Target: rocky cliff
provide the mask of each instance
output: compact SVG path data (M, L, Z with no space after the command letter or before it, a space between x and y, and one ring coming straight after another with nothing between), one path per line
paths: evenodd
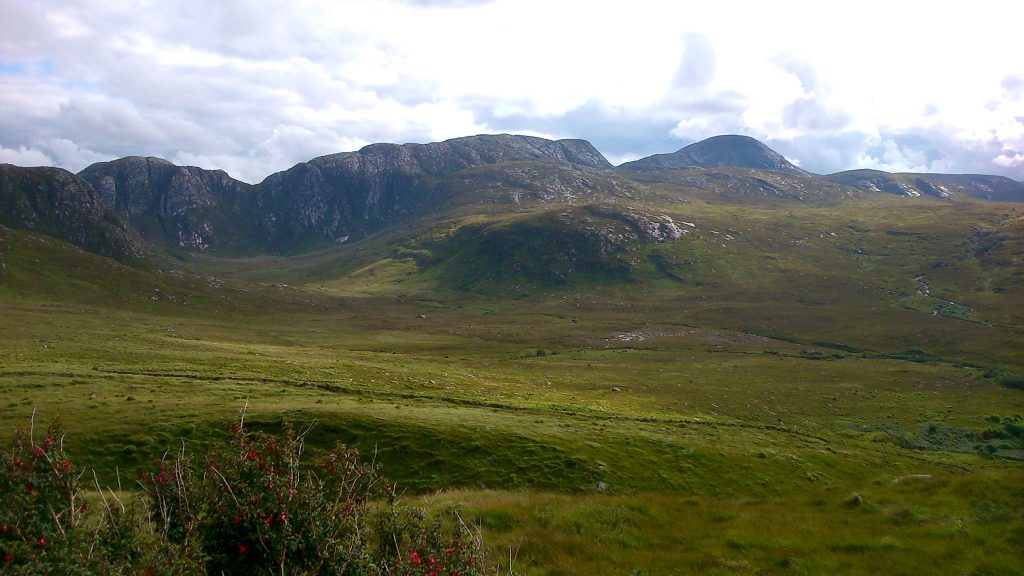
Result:
M401 220L426 210L448 198L453 192L442 180L455 172L479 166L517 162L534 162L564 165L583 171L607 170L612 166L591 144L581 140L552 141L534 137L507 135L480 135L427 144L374 144L357 151L324 156L297 165L287 171L271 175L259 185L253 212L258 215L256 222L257 234L271 248L327 239L343 240L365 234L387 223Z
M46 167L25 168L3 163L0 167L0 224L32 230L59 238L101 255L112 257L124 262L136 262L142 260L145 254L143 243L138 240L116 213L102 202L99 196L89 184L77 176L63 169Z
M149 241L181 249L202 251L212 247L249 243L252 239L252 227L245 225L252 186L233 179L221 170L212 171L194 167L182 167L158 158L128 157L113 161L93 164L78 174L95 188L105 203L119 213Z

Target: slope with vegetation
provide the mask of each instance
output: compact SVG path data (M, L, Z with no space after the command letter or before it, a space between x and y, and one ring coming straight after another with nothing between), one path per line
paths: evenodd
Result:
M980 201L958 191L945 198L873 192L827 180L749 167L679 168L634 171L552 156L555 143L487 140L513 149L430 173L417 155L447 147L387 149L415 158L421 184L386 188L403 209L369 220L343 244L327 235L300 252L238 254L233 247L156 252L147 267L127 266L38 232L0 227L0 420L13 429L32 413L63 416L67 450L108 484L153 469L153 461L184 444L195 455L230 438L220 425L248 401L247 429L276 434L289 422L320 422L304 439L311 450L345 442L382 464L403 494L439 511L459 501L465 520L482 528L491 569L529 574L1020 573L1024 527L1024 440L1021 436L1024 302L1024 213L1018 204ZM784 193L761 194L759 178Z

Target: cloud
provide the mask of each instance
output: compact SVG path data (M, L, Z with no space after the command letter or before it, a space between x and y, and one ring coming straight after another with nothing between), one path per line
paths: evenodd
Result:
M1005 76L1001 83L1004 93L1009 100L1020 100L1024 95L1024 76L1020 75Z
M46 166L53 165L54 161L48 156L40 150L27 148L23 146L13 149L0 146L0 163L7 163L22 166Z
M813 3L780 10L768 4L745 4L740 15L732 3L681 5L645 0L626 5L569 0L553 3L536 0L431 0L331 2L270 0L228 0L207 5L173 0L141 4L124 0L13 1L0 3L0 153L4 159L59 164L75 171L96 160L135 154L223 169L251 183L307 159L380 141L422 142L482 132L517 132L589 139L614 162L671 151L704 137L733 132L759 138L812 171L827 172L858 167L997 172L1024 180L1024 74L1017 60L1014 8L994 19L985 11L920 10L879 0L825 11ZM937 41L933 30L958 29L958 42ZM821 25L834 17L842 19L843 27Z

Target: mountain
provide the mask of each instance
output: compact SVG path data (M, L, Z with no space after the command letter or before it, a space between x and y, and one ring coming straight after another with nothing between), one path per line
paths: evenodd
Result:
M757 140L746 136L732 135L723 135L709 138L685 147L676 152L668 154L658 154L620 165L619 169L631 171L689 168L738 168L773 171L796 175L810 174L792 164L781 155Z
M535 137L507 135L480 135L427 144L374 144L357 151L324 156L297 165L286 171L271 175L258 186L254 212L260 215L257 221L257 233L271 248L326 239L341 241L350 237L364 235L388 223L395 222L427 210L448 198L452 192L442 183L447 176L473 167L521 162L563 166L586 172L612 169L611 165L590 143L580 140L553 141Z
M743 136L718 136L688 146L672 154L662 154L613 167L591 144L582 140L550 140L534 137L503 134L473 136L426 144L372 144L357 151L328 155L303 162L253 185L235 180L223 171L180 166L158 158L131 157L90 165L76 177L63 171L33 169L32 184L10 184L3 223L47 231L91 250L127 258L141 246L128 232L137 233L153 245L173 251L200 252L213 250L224 256L262 253L293 254L428 220L436 222L455 217L525 213L559 205L574 207L607 204L651 206L685 203L695 199L746 204L803 203L834 204L877 193L953 199L965 195L996 200L1024 200L1024 184L997 176L921 174L895 174L861 169L822 177L803 171L757 140ZM60 204L72 197L86 198L86 207L61 211ZM41 189L64 190L64 195L40 196ZM8 167L8 181L20 169ZM98 237L112 237L105 247Z
M938 198L948 198L952 196L950 189L939 183L929 175L909 174L895 174L875 170L861 169L836 173L825 177L830 181L869 192L882 192L900 196L913 197L928 196Z
M1013 180L1003 176L967 174L963 175L943 174L909 174L906 176L913 176L926 179L952 190L982 199L996 201L1024 202L1024 183Z
M212 247L242 246L251 242L253 234L245 215L252 190L250 185L233 179L223 171L178 166L159 158L128 157L117 160L93 164L78 174L81 178L92 185L106 204L113 208L133 226L148 241L180 249L204 251Z
M815 175L799 175L775 171L725 167L721 168L685 168L630 171L630 175L634 181L647 184L664 191L675 190L675 197L694 197L711 201L768 204L784 201L823 204L845 201L864 196L865 192L850 186L837 183Z
M1024 200L1024 184L1002 176L980 175L963 175L916 173L890 173L874 170L861 169L836 173L825 177L830 181L870 192L883 192L901 196L914 197L927 196L939 198L951 198L957 193L987 200L1020 202Z
M26 168L0 163L0 224L34 231L65 240L89 251L125 262L137 262L144 258L145 247L114 211L104 204L93 188L81 178L63 169L44 167Z

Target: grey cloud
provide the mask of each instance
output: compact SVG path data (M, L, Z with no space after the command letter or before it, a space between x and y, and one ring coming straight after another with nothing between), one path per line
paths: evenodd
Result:
M346 63L360 60L365 49L386 60L394 46L366 46L365 39L343 31L326 34L316 15L283 0L233 0L210 4L155 2L144 8L100 0L33 2L17 0L0 3L0 62L26 66L26 74L0 76L0 159L54 162L75 170L93 161L131 154L151 155L225 170L250 182L314 156L341 151L374 141L423 142L434 139L430 106L436 103L438 84L430 80L396 76L369 80L343 77ZM776 58L775 64L798 78L807 94L784 108L780 121L798 136L784 141L751 132L742 119L754 96L711 89L718 67L714 44L700 33L683 36L684 51L671 86L656 104L640 111L604 106L595 99L556 118L533 115L533 102L451 96L460 109L471 112L477 124L491 131L532 132L589 140L613 161L673 151L704 137L738 132L759 138L811 171L826 173L852 168L865 161L879 167L916 166L937 170L1002 173L1024 178L1024 142L992 140L967 146L955 139L953 128L940 125L914 132L863 132L852 130L849 115L830 106L828 89L809 64L790 58ZM1024 97L1024 76L1013 75L1003 78L1000 93L993 95L996 110L1007 101ZM409 0L407 4L427 8L470 8L487 2L450 0ZM176 61L161 62L168 49L179 51Z
M818 92L822 87L817 73L812 66L805 62L801 61L789 56L781 56L774 59L775 64L784 70L796 76L806 91L813 93Z
M844 112L830 108L826 105L814 98L802 98L791 103L785 107L782 113L783 124L788 128L795 128L801 130L814 132L823 131L836 131L845 127L851 122L852 117Z
M490 4L494 0L402 0L404 3L412 5L434 8L440 7L445 8L455 7L456 8L469 7Z
M673 89L684 91L703 88L713 79L716 68L716 59L713 45L707 37L691 32L683 37L684 46L683 59L673 81Z
M1018 100L1024 97L1024 76L1016 75L1004 77L1001 84L1005 95L1014 100Z
M524 115L498 116L493 112L492 103L477 102L475 112L477 119L497 132L511 132L534 131L560 138L578 138L588 140L612 161L625 157L633 158L664 152L669 148L678 145L678 140L668 134L676 122L670 118L659 118L648 115L612 109L595 101L591 101L561 116L542 119Z
M792 161L798 162L802 168L818 174L828 174L858 167L858 161L866 147L870 145L871 136L862 132L849 131L830 134L806 134L791 140L778 140L766 137L764 141L767 145Z

